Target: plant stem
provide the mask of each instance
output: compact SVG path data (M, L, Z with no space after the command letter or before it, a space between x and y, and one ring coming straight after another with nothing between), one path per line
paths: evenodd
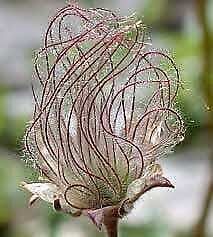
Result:
M205 229L208 216L210 208L213 195L213 177L211 177L209 186L205 195L206 195L204 199L203 206L199 219L197 223L194 228L193 232L193 236L196 237L204 237L205 235Z
M106 231L107 237L118 237L118 218L119 220L118 214L118 210L117 208L113 208L106 211L108 212L105 213L104 220L104 224Z
M207 7L208 0L196 0L196 4L197 14L198 20L202 34L202 55L203 67L201 77L201 87L203 91L204 98L208 109L206 125L207 129L208 141L210 141L209 147L211 147L211 143L213 138L213 99L212 68L213 52L211 31L210 27L208 23L206 11ZM197 223L194 228L193 233L194 237L205 237L205 229L211 205L213 198L213 178L212 171L210 168L210 179L209 183L202 207L203 207L199 218ZM213 149L209 158L210 160L210 166L213 167Z
M105 223L106 233L107 233L107 237L118 237L118 219L113 219L111 220L107 223Z

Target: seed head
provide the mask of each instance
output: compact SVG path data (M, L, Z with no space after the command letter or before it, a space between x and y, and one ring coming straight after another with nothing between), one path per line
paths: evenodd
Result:
M145 192L155 187L174 187L164 176L158 160L170 152L173 147L183 139L184 129L183 122L179 114L173 107L180 83L179 74L174 62L166 53L153 49L149 40L143 23L134 16L124 17L119 16L109 10L99 8L93 9L83 9L75 5L68 5L62 9L52 18L45 34L43 47L37 55L35 62L35 82L33 87L34 107L33 119L26 133L25 145L27 154L40 174L40 181L31 184L23 183L22 185L33 194L30 204L40 198L53 204L55 209L77 216L84 214L90 217L99 229L109 216L109 212L117 217L122 217L130 211L135 201Z

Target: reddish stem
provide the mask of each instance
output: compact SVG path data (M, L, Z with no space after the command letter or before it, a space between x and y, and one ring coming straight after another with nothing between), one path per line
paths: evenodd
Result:
M108 237L118 237L118 210L117 208L113 208L108 210L107 211L104 216L104 225L106 230L107 236Z

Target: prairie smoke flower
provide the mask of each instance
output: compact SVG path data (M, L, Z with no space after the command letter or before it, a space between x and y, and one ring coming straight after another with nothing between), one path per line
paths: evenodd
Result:
M53 204L54 208L74 216L87 215L100 230L104 223L110 236L116 227L117 221L129 212L138 198L147 191L155 187L173 187L169 180L164 177L161 167L158 161L160 157L164 156L178 143L183 139L184 129L183 122L177 111L173 108L178 89L180 83L179 74L174 62L166 53L153 49L147 37L145 26L133 16L125 17L118 16L109 10L99 8L93 9L83 9L75 5L68 5L59 11L52 19L45 34L44 45L36 57L35 66L36 83L33 88L33 95L35 104L33 119L26 133L25 145L27 154L40 174L39 182L33 183L22 183L23 187L30 191L33 195L30 200L30 205L39 198Z

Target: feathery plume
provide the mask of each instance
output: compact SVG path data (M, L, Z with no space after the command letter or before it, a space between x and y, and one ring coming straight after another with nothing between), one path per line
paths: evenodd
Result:
M53 204L55 209L76 216L83 214L89 217L100 230L104 223L108 231L109 236L117 236L111 232L117 225L118 219L129 213L135 203L143 193L155 187L174 187L164 176L158 159L168 154L174 146L183 139L184 127L181 117L174 108L174 101L177 95L180 82L178 70L173 60L166 53L153 49L148 39L145 27L135 16L121 17L109 10L100 8L92 9L83 9L76 5L68 5L59 11L52 19L45 34L43 47L37 55L35 63L35 74L36 82L33 87L34 109L33 119L26 133L25 144L27 154L40 174L40 180L35 183L22 183L22 186L33 194L30 200L30 206L39 198Z

